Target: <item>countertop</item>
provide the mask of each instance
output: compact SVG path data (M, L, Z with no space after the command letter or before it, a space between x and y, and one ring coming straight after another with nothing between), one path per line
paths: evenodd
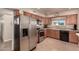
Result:
M47 29L57 30L68 31L79 32L79 30L67 29L62 29L50 28L44 28Z

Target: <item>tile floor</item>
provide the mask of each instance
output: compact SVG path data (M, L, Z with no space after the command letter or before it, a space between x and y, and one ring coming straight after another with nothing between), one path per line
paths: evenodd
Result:
M79 51L79 46L76 44L66 42L58 40L51 38L46 38L45 40L38 44L35 50L33 51Z
M33 51L79 51L79 46L76 44L66 42L58 40L51 38L46 38L45 40L38 44L37 45L36 49ZM5 43L1 45L0 43L0 51L11 51L12 47L11 43L12 43L10 40L9 42L5 42ZM27 51L27 49L24 49L28 47L24 47L29 44L25 43L23 43L27 41L27 38L25 38L21 40L24 40L20 42L22 42L22 46L20 47L22 47L22 51Z
M0 51L12 51L12 40L5 42L0 42Z

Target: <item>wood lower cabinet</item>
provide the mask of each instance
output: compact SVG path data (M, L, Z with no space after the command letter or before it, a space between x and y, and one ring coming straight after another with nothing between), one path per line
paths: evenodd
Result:
M56 39L59 39L59 31L57 30L51 30L51 34L50 37L52 37Z
M45 32L45 37L51 37L57 39L59 39L59 31L58 30L46 29Z
M51 33L50 29L45 29L44 32L45 37L49 37L51 35L50 31Z
M70 31L69 34L69 42L78 44L78 36L77 38L76 32Z
M60 39L60 30L48 29L46 29L45 32L45 37L49 37L57 39ZM78 38L75 31L69 31L68 35L68 39L69 41L67 42L78 44ZM66 37L65 36L65 38L66 38Z

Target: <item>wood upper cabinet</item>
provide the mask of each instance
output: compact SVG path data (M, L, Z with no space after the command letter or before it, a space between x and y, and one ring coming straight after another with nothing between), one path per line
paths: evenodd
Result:
M47 17L44 17L33 14L28 12L24 12L25 17L26 16L29 16L37 20L41 20L39 21L43 22L43 24L47 25L51 23L51 18ZM18 15L18 12L17 13Z
M77 15L75 14L76 15L71 15L67 16L66 23L66 24L71 25L78 23L77 22Z
M76 34L76 32L70 31L69 34L69 42L74 43L78 44L76 43L78 43L78 38Z
M47 25L51 23L51 19L49 18L43 18L43 22L46 26Z

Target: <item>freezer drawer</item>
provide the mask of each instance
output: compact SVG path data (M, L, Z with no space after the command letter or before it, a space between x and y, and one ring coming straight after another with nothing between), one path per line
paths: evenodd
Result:
M29 51L29 43L30 45L29 41L28 36L24 36L26 37L22 37L20 40L20 50L23 51Z

